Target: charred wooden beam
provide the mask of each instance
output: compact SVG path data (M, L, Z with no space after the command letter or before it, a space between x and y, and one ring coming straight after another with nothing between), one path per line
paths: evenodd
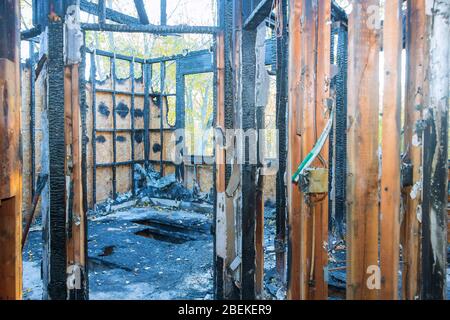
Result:
M66 244L67 237L66 228L66 190L65 167L66 153L65 138L64 91L64 24L60 22L51 22L48 27L48 104L49 156L50 167L49 176L49 206L43 217L44 223L43 230L45 242L43 256L43 266L44 298L52 300L63 300L67 299L66 272L67 251Z
M243 149L244 159L241 168L242 204L241 212L242 222L242 262L241 271L242 275L241 282L242 286L241 291L241 298L244 300L252 300L256 299L256 289L255 285L256 267L256 191L257 165L251 163L247 157L254 157L254 154L250 154L253 147L244 141L244 145ZM242 84L242 114L242 128L245 132L256 129L255 81L256 63L255 47L256 43L256 30L244 30L242 33L242 64L241 68Z
M136 18L119 12L106 7L103 9L104 1L106 0L100 0L99 4L96 4L87 0L80 0L80 9L85 12L89 13L93 15L99 15L99 13L103 14L103 10L104 10L105 14L105 20L107 19L114 22L121 24L140 25L140 20ZM103 1L103 5L102 2Z
M125 24L98 24L82 23L82 29L88 31L108 31L113 32L136 33L150 33L166 35L167 34L215 34L221 30L217 27L211 26L183 26L185 25L175 26L151 25Z
M268 18L272 10L273 4L273 0L260 0L256 7L254 8L250 7L250 9L253 9L251 13L247 16L245 21L244 24L244 28L247 29L254 29L257 27Z

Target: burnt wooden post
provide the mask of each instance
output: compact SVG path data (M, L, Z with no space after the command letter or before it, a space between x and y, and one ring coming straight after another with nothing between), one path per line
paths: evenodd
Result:
M283 19L281 27L282 27L281 35L277 37L277 98L276 96L277 110L277 127L279 138L279 169L277 174L276 187L276 215L277 219L276 230L276 241L275 245L277 270L281 278L285 279L286 263L286 241L287 199L286 180L287 158L287 116L288 94L288 52L289 48L288 27L288 14L287 9L288 5L287 1L281 1L280 15Z
M449 102L449 75L450 71L449 52L449 41L442 41L450 38L450 27L449 23L450 5L449 1L435 1L432 8L427 8L426 14L428 15L427 28L428 32L426 40L429 41L428 80L428 98L424 106L423 117L424 124L423 139L423 167L422 172L423 176L422 229L422 298L428 300L446 300L447 224L448 161L448 124Z
M83 43L83 37L79 24L79 8L76 1L65 1L64 6L64 11L50 11L47 31L48 51L47 80L48 155L49 181L49 192L43 203L43 231L44 235L43 268L44 298L52 300L79 299L87 299L86 238L86 218L83 176L83 147L82 102L80 98L80 79L81 47Z
M421 207L422 197L420 190L422 179L422 146L419 142L422 135L418 130L426 97L426 90L425 85L427 57L426 25L425 0L412 0L408 2L406 21L407 30L406 37L406 86L405 109L404 140L404 148L405 152L404 161L412 167L412 180L409 184L404 186L403 192L405 200L405 210L402 228L401 240L403 249L402 290L402 298L406 300L414 300L420 297L420 267L421 227L420 218L417 214Z
M22 229L22 164L20 145L21 115L20 70L20 59L19 55L20 41L20 13L18 0L5 0L0 3L0 134L0 249L0 300L13 300L22 298L22 258L21 251Z

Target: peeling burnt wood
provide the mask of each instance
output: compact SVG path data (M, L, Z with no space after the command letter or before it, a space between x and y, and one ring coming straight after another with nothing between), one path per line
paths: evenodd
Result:
M422 134L415 129L422 118L422 110L425 104L427 88L425 86L427 58L426 24L427 18L425 11L425 0L408 0L407 17L406 54L406 83L404 139L405 160L412 165L413 173L412 187L403 189L403 195L405 199L405 212L402 224L402 231L401 240L403 249L402 292L402 298L406 300L417 300L420 295L420 270L421 224L418 217L418 210L421 209L422 193L419 189L413 197L412 193L414 186L420 186L422 182L422 145L413 141L422 138Z
M217 270L216 295L218 299L232 300L236 300L240 298L240 290L237 285L236 281L238 277L237 269L230 268L232 264L239 259L240 226L235 223L239 218L238 205L238 192L229 193L230 184L233 180L232 173L240 179L240 175L239 164L231 165L231 160L235 156L234 152L227 149L225 153L225 194L223 200L218 192L218 206L221 200L225 206L225 215L226 222L224 234L226 233L226 238L221 245L226 245L224 252L227 258L218 257L217 262ZM223 9L223 14L218 15L222 17L221 26L224 30L223 48L224 68L224 129L234 129L240 121L237 111L239 91L238 86L240 74L240 50L242 22L242 18L240 2L233 0L223 0L219 3ZM216 233L216 242L218 236ZM223 272L219 273L221 269Z
M286 261L286 233L287 205L286 200L287 196L286 183L285 179L287 164L287 115L288 93L288 52L289 48L288 29L287 1L282 1L280 10L283 21L282 24L281 36L277 37L277 95L276 99L277 107L277 129L279 133L279 169L277 175L276 186L276 238L275 242L276 254L276 265L277 271L281 278L285 279Z
M370 290L367 284L369 267L378 267L378 172L379 166L378 155L379 111L379 31L368 23L371 8L379 6L379 2L375 0L367 1L355 1L355 5L349 19L348 111L348 143L347 147L348 157L347 194L347 296L348 300L369 300L378 298L378 290Z
M67 252L66 243L67 236L66 231L66 193L65 168L66 152L64 130L65 126L64 103L64 25L60 22L51 22L48 28L48 102L49 140L49 159L50 163L49 186L49 212L48 225L44 225L44 237L47 242L48 252L44 250L43 255L48 255L44 261L48 261L48 265L43 265L44 293L44 298L52 300L67 300L66 271Z
M265 153L260 142L265 140L264 134L265 124L265 109L268 102L270 80L265 63L265 40L267 32L267 28L265 23L261 23L257 28L257 32L255 46L256 61L255 86L255 96L256 128L259 133L257 147L258 157L257 155L258 165L256 175L256 199L255 197L256 209L255 238L255 263L256 267L255 276L255 291L256 297L259 301L264 298L264 184L265 178L264 155Z
M215 190L216 188L215 212L215 225L214 252L215 266L214 271L215 295L217 299L224 299L224 294L223 289L225 286L224 282L226 269L224 267L227 254L226 250L227 244L226 220L225 193L225 150L216 144ZM224 66L225 62L224 47L224 33L217 34L217 48L216 52L217 56L217 80L216 91L217 107L216 130L219 129L223 130L225 121L225 83Z
M423 115L426 126L423 135L423 176L422 229L422 298L426 300L445 300L447 292L446 288L447 236L447 214L448 170L447 166L448 158L448 123L449 101L449 75L450 71L449 52L449 42L442 39L450 39L450 28L449 24L450 6L449 1L434 1L433 6L427 14L429 15L427 23L429 50L428 78L429 94Z
M301 299L300 280L301 273L300 260L301 234L300 229L301 201L301 194L296 185L292 183L290 178L297 169L302 160L301 145L301 137L297 135L297 119L299 116L301 100L301 91L300 84L302 75L300 58L302 46L301 37L301 18L303 11L302 1L290 0L289 34L290 35L289 46L289 141L287 174L288 180L288 228L289 232L288 271L288 277L287 281L288 285L287 295L289 300L297 300Z
M21 252L22 230L22 164L22 157L20 148L21 110L20 75L20 61L19 57L20 39L20 25L19 0L7 0L0 3L0 61L0 132L1 136L0 143L0 211L0 300L14 300L22 298L22 257Z
M401 94L401 64L403 40L402 29L402 0L394 0L385 3L384 34L384 87L382 143L382 166L381 189L380 224L380 264L382 276L380 298L384 300L398 300L398 276L400 248L400 235L401 167L400 149L401 137Z
M257 166L251 163L249 158L257 155L250 154L252 147L248 143L244 142L243 152L244 158L244 163L241 167L242 205L241 211L242 223L242 254L241 277L241 299L246 300L256 300L256 218L257 202L256 204ZM256 129L255 83L256 61L255 49L256 41L256 30L242 30L242 64L241 68L242 86L241 96L242 102L241 119L244 132Z
M227 154L225 149L218 144L216 148L216 194L215 245L215 298L221 300L239 299L233 279L233 275L229 267L236 257L235 250L235 222L233 204L226 195L226 189L228 181L227 177L230 167L226 161ZM220 24L224 31L219 33L216 39L217 47L216 51L217 83L216 93L217 107L216 129L224 133L226 129L234 128L232 122L234 109L233 96L233 68L231 54L233 46L233 0L224 0L219 2L219 10L221 19Z

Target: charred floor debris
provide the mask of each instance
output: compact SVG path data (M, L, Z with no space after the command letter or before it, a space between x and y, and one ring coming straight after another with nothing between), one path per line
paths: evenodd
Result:
M449 134L450 49L449 2L421 0L158 0L3 0L0 5L0 300L447 300L450 296Z

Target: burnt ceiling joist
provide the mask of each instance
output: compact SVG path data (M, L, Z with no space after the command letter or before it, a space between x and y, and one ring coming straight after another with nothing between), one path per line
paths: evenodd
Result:
M269 17L272 10L273 0L260 0L256 5L245 2L243 4L243 12L245 21L244 28L249 29L253 29L255 28Z
M104 7L105 18L111 21L122 24L126 24L137 25L141 24L141 21L137 18L124 14L109 8ZM97 16L101 10L98 9L102 8L102 2L104 5L104 1L100 0L98 5L87 0L80 0L80 10Z

